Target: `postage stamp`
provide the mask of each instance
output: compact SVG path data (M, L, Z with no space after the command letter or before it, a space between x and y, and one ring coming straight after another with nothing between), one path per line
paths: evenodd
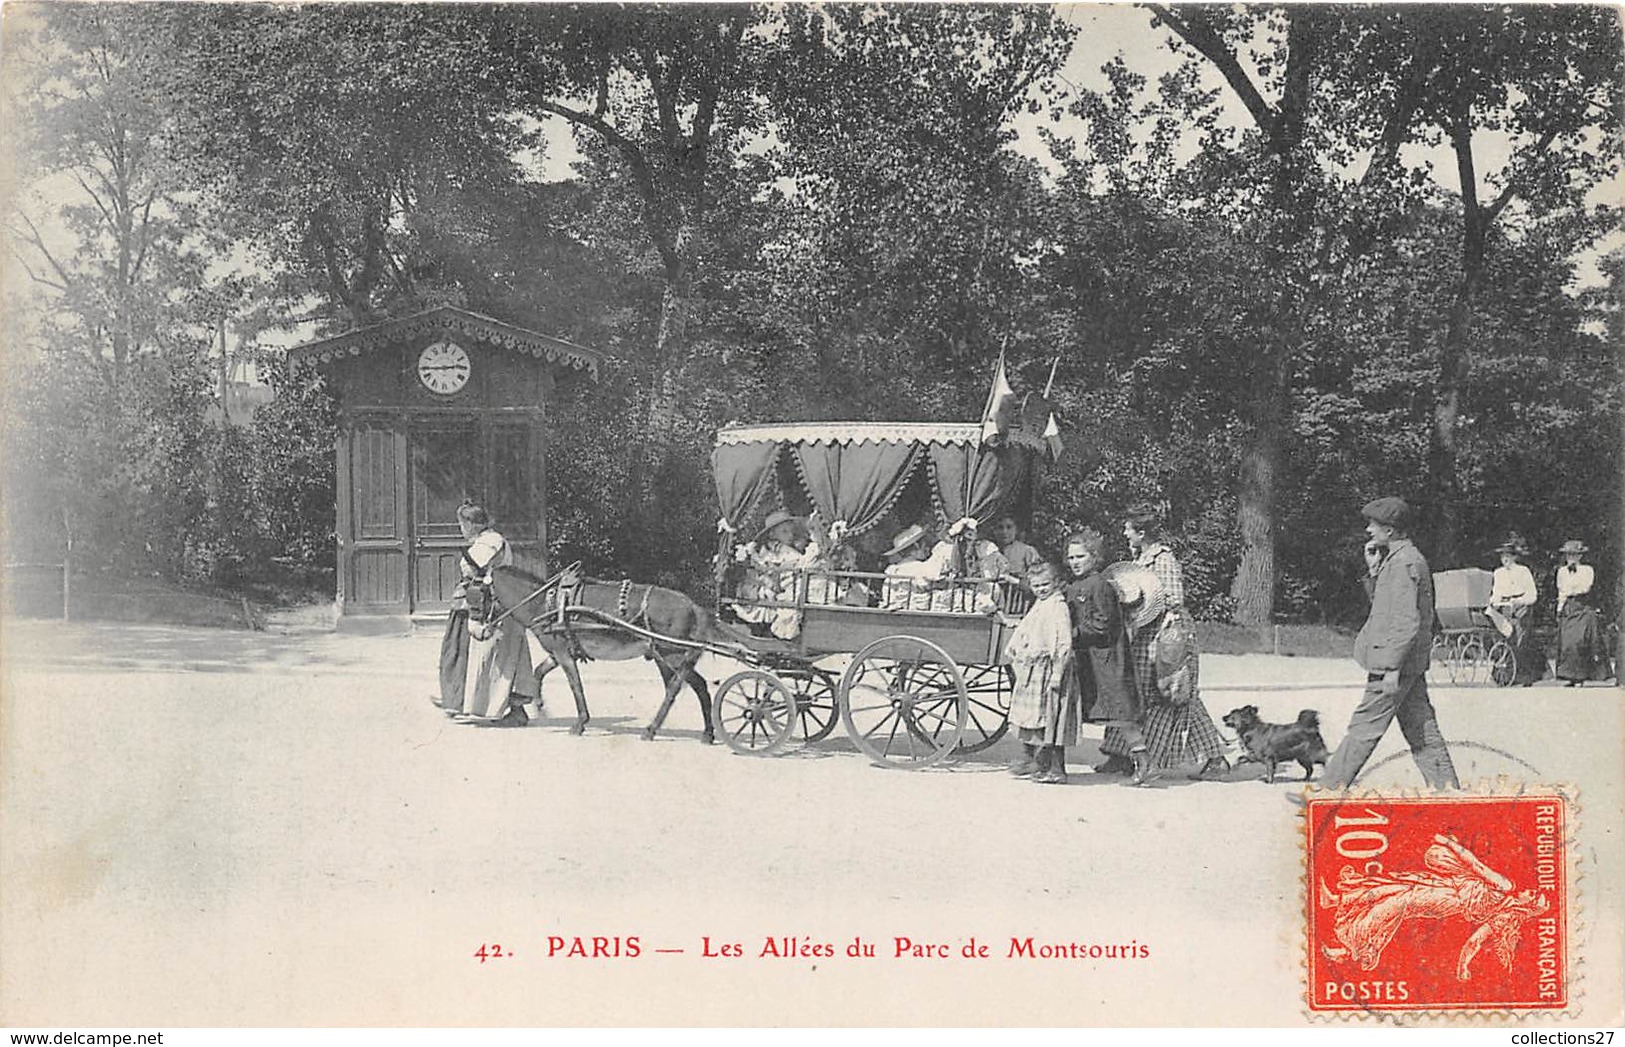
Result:
M1311 798L1307 806L1307 999L1311 1012L1365 1012L1563 1010L1570 997L1570 887L1566 846L1572 808L1563 795L1553 794L1497 797L1427 798Z

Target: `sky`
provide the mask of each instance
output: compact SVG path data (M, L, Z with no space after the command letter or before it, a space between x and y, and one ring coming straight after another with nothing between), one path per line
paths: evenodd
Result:
M1100 68L1118 54L1124 55L1129 66L1153 86L1160 75L1176 68L1180 60L1169 47L1173 37L1169 30L1153 27L1150 12L1130 4L1059 4L1060 15L1078 29L1074 46L1060 73L1064 89L1063 101L1080 91L1105 89L1107 81ZM543 125L549 139L545 155L537 158L536 175L546 181L570 178L571 166L579 157L568 125L558 118ZM1046 115L1024 115L1017 120L1017 150L1048 164L1048 150L1038 133L1040 125L1062 135L1081 136L1084 127L1074 116L1065 116L1059 124L1051 123ZM1250 117L1218 72L1205 62L1200 66L1207 85L1219 89L1226 122L1238 127L1249 125ZM1408 158L1413 162L1428 161L1441 188L1457 192L1456 167L1447 148L1429 152L1413 151ZM1481 178L1487 179L1504 161L1508 153L1506 139L1486 133L1477 140ZM1599 283L1602 278L1594 261L1609 249L1625 245L1625 236L1619 236L1581 263L1579 278L1581 285ZM1625 202L1625 175L1598 189L1597 198ZM11 280L18 278L14 266L7 266Z
M1083 90L1105 91L1110 84L1100 69L1121 53L1130 69L1144 77L1149 89L1154 87L1159 77L1178 68L1181 59L1171 48L1175 35L1168 29L1152 26L1152 13L1131 3L1077 3L1057 5L1062 18L1078 29L1073 48L1060 73L1063 89L1059 99L1063 104ZM1081 139L1085 126L1069 113L1056 124L1043 114L1021 114L1014 122L1019 135L1015 148L1053 171L1057 166L1039 132L1041 126L1060 136ZM540 179L554 181L570 178L572 165L579 157L568 122L555 117L543 125L548 138L547 155L539 160L536 170ZM1440 187L1459 194L1460 184L1453 152L1444 144L1432 148L1408 147L1401 155L1410 164L1427 164ZM1251 116L1217 70L1205 61L1199 64L1204 86L1220 91L1221 123L1240 128L1251 126ZM1484 186L1509 158L1511 142L1503 135L1481 132L1474 140L1482 199ZM1582 259L1577 278L1581 287L1604 281L1596 262L1602 255L1625 244L1624 233ZM1592 199L1625 203L1625 175L1624 171L1611 182L1598 188Z

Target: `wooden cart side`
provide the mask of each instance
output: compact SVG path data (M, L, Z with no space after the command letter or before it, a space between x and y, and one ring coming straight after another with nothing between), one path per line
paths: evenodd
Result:
M1003 663L1003 649L1009 630L989 615L934 611L897 611L866 607L807 605L803 613L800 641L803 650L810 658L853 652L882 637L898 635L917 637L935 644L961 665L994 665Z

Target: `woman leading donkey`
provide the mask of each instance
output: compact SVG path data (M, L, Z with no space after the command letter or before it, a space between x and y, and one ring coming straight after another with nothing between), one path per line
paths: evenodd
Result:
M539 692L523 624L496 615L488 596L494 570L512 565L512 551L484 508L467 500L456 510L459 527L468 546L459 560L462 578L453 594L453 607L442 642L440 661L441 694L438 702L446 712L499 726L524 726L530 721L524 703L538 700Z
M516 567L500 566L491 571L492 589L500 618L518 628L529 629L548 656L535 673L536 686L555 667L562 668L571 688L578 714L570 733L580 735L591 718L579 672L579 661L595 659L618 660L645 658L655 662L665 684L664 699L643 736L651 741L664 722L680 690L687 684L699 701L704 726L702 738L708 744L714 741L711 696L705 679L694 669L699 657L707 652L753 658L752 652L708 612L682 592L656 586L573 577L573 572L547 580Z

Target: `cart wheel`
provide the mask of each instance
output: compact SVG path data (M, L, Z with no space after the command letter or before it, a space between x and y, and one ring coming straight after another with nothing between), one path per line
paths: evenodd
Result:
M806 675L797 675L789 681L795 704L795 714L792 727L792 735L806 744L823 740L832 732L839 718L835 679L826 672L815 671Z
M1001 739L1008 730L1008 717L1010 701L1013 690L1014 670L1006 665L971 667L965 674L967 697L967 715L963 733L957 749L958 754L972 754L989 748Z
M1504 641L1498 641L1490 648L1487 658L1490 680L1498 687L1510 686L1516 678L1518 669L1517 656L1511 645Z
M716 692L713 703L714 725L732 750L741 754L762 756L778 752L790 738L794 719L795 703L788 688L772 673L753 669L739 672L727 679Z
M886 766L914 769L930 766L948 757L960 742L968 712L967 690L959 667L947 653L931 642L914 637L894 636L873 641L854 656L841 681L839 695L843 722L854 743L875 761Z

